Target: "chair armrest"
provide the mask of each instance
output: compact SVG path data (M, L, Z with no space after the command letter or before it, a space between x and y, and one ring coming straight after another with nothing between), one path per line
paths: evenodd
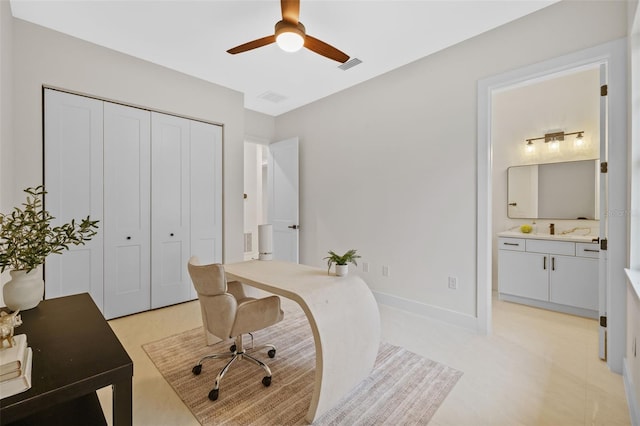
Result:
M238 305L236 316L236 320L233 326L231 334L234 336L259 330L272 325L282 320L284 314L280 307L280 298L276 295L263 298L250 300L243 302Z
M206 330L210 333L222 339L226 339L232 337L236 337L232 333L233 324L237 314L238 303L233 295L226 293L213 296L199 295L203 324Z

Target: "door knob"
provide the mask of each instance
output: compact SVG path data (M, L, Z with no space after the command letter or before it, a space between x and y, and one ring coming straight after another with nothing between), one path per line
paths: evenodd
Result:
M297 229L299 229L299 226L297 225L292 225L288 226L288 228L296 230Z

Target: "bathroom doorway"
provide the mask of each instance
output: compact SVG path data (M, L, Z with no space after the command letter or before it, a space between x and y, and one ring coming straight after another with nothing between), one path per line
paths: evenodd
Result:
M605 181L606 197L602 215L609 225L597 231L600 236L606 235L609 239L607 255L601 262L600 273L605 284L625 279L622 275L625 259L625 223L611 217L612 206L621 206L623 211L626 201L626 165L625 161L626 141L625 58L625 42L621 40L482 80L478 85L478 201L478 311L479 329L491 332L491 311L495 264L497 260L495 253L495 233L503 230L510 222L508 217L496 224L493 211L503 209L506 217L506 179L504 165L505 160L499 160L501 154L494 145L494 127L497 119L493 115L493 105L494 97L541 82L554 80L589 70L604 70L608 75L610 87L606 102L616 113L610 116L603 134L605 138L591 138L599 144L601 139L609 141L609 151L603 154L609 163L609 172ZM601 291L599 298L608 321L608 339L606 346L609 368L620 373L624 346L624 296L615 285ZM539 129L529 135L510 142L521 145L523 151L512 153L515 157L522 155L527 139L537 138L552 130L572 132L572 125L565 116L566 123L554 124L548 116L545 122L538 123ZM548 95L548 102L556 102L559 98ZM502 161L502 169L498 169L495 160ZM546 108L541 111L543 119ZM616 248L611 247L614 239ZM612 170L614 163L616 170Z

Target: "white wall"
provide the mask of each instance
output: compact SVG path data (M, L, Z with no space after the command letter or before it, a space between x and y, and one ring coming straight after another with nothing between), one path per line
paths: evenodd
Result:
M0 92L3 94L0 97L0 188L11 188L13 170L11 158L12 154L13 121L12 118L12 63L13 41L12 33L13 21L11 14L10 5L8 1L0 1ZM5 212L12 208L13 196L12 191L6 190L0 191L0 211Z
M272 142L275 134L275 118L272 116L251 110L245 110L245 135L248 140L260 143L268 143Z
M599 68L593 68L566 75L559 75L553 78L501 91L493 96L492 107L493 180L492 184L493 198L492 202L493 222L492 227L495 232L507 230L525 223L531 223L531 219L510 219L507 215L507 167L529 164L595 159L599 158L599 101ZM529 154L525 149L525 139L542 137L547 131L562 130L568 132L584 130L584 148L577 150L573 147L574 136L567 136L565 141L561 142L557 152L550 152L544 141L534 141L534 152ZM557 233L576 227L587 227L592 229L591 234L598 235L599 221L537 220L538 233L548 233L548 223L555 223ZM497 237L493 236L493 288L497 290Z
M224 180L223 212L224 216L224 261L239 261L243 257L242 220L244 114L243 97L241 93L182 74L21 20L13 19L13 90L15 95L11 106L13 113L13 136L10 141L3 138L0 153L4 161L10 161L13 165L12 181L2 180L0 188L3 194L15 193L12 205L22 201L22 189L42 183L43 152L42 147L42 86L46 85L106 99L197 119L223 124ZM3 102L6 94L3 80L2 94Z
M13 63L12 59L13 45L13 19L11 15L10 5L8 1L0 0L0 125L0 211L7 214L13 207L13 123L12 112L13 86L12 73ZM9 274L7 270L0 277L0 285L9 280ZM3 297L0 293L0 303Z
M391 300L440 317L458 315L462 321L476 315L476 178L477 80L622 37L626 35L626 4L622 2L561 2L540 11L359 85L276 118L276 138L300 136L301 186L301 259L303 263L321 266L326 251L356 248L372 268L363 277L375 291L391 295ZM458 277L458 290L447 289L447 276ZM578 31L566 22L578 22L590 31ZM391 277L381 277L382 265L390 265Z
M630 204L631 208L630 221L630 268L640 271L640 7L636 1L630 3L630 11L631 19L635 19L631 24L629 49L632 70L629 74L631 87L629 103L631 134L630 152L629 159L630 163L629 168L631 176L631 199Z

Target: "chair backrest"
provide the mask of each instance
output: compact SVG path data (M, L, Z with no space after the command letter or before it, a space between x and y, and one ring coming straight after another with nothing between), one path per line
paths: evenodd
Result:
M201 265L197 257L194 256L189 259L188 270L197 293L208 296L226 293L227 291L227 282L223 266L220 264L215 264Z
M235 320L238 304L235 297L231 294L227 292L227 284L223 266L219 264L200 265L197 257L192 257L189 261L188 266L188 270L197 293L200 302L204 327L210 333L222 339L229 338Z

